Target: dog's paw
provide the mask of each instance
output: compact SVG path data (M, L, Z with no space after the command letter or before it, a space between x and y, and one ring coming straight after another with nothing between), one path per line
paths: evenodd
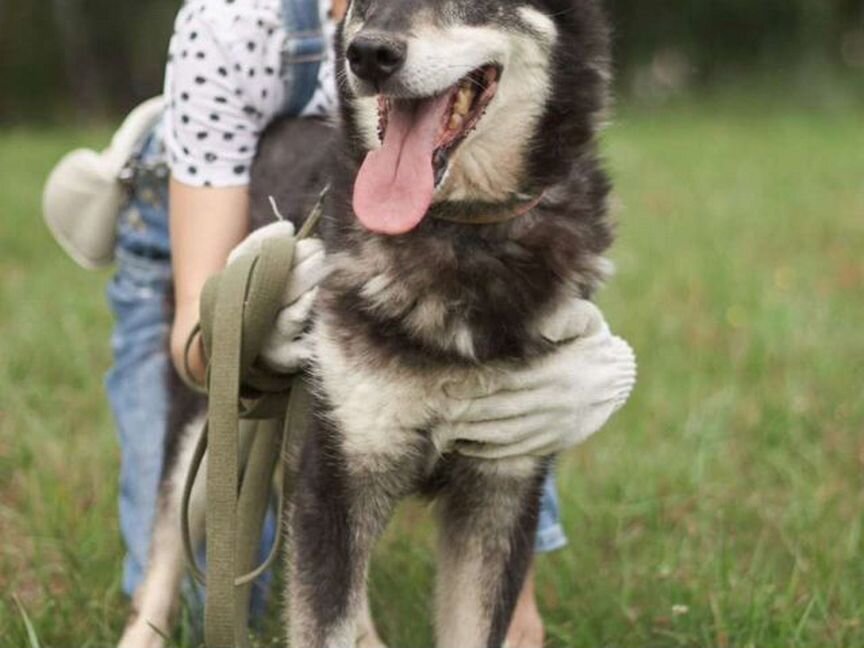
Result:
M139 617L127 626L121 639L118 644L118 648L165 648L165 640L155 629Z
M356 638L355 648L388 648L380 638L371 615L368 599L368 593L364 591L364 597L362 601L362 607L357 619Z

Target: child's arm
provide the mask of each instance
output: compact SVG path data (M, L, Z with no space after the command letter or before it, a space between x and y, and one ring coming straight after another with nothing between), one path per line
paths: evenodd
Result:
M240 186L216 188L186 185L172 178L170 185L170 225L175 294L175 315L171 333L171 357L179 372L185 374L184 354L186 341L198 319L200 294L208 278L223 269L230 252L249 232L249 203L247 186ZM205 366L200 346L197 342L190 350L189 360L190 378L197 382L203 382Z

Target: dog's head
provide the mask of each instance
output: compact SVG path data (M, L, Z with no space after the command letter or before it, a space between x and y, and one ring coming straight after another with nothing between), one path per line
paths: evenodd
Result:
M538 192L566 177L577 155L592 143L599 115L604 108L609 76L608 36L605 21L596 0L353 0L342 25L337 52L344 122L360 163L354 186L354 211L367 229L386 234L401 234L418 226L433 202L456 201L502 203Z

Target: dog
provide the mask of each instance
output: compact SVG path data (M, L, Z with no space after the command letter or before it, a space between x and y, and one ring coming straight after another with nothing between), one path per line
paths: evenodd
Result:
M341 112L336 128L294 120L275 125L261 143L251 188L254 215L270 214L266 195L291 208L288 217L299 224L322 184L330 183L320 230L331 271L319 289L311 334L315 351L309 377L314 386L312 421L302 446L287 533L288 635L293 648L353 648L369 622L365 588L370 554L399 500L416 493L435 499L440 526L435 634L439 648L500 648L529 564L542 484L550 458L523 457L492 462L445 451L437 431L452 405L447 386L486 380L495 371L540 360L554 348L540 330L574 298L590 298L607 273L603 255L614 239L607 208L610 184L598 157L596 137L606 117L611 70L608 25L598 0L353 0L338 31L335 53ZM177 497L196 434L198 403L179 407L171 468L167 471L148 573L121 647L142 648L162 645L151 625L167 629L182 574ZM200 529L203 488L193 491L193 524Z

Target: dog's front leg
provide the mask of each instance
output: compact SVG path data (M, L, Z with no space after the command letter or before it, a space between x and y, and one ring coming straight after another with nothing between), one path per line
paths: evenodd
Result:
M501 461L451 457L446 472L445 487L439 498L440 536L437 588L437 648L500 648L505 638L513 610L529 564L536 531L541 484L546 472L546 463L532 458L524 458Z
M387 453L370 451L362 442L349 443L333 423L320 418L313 425L307 438L300 464L290 530L291 544L288 581L289 619L289 645L293 648L354 648L357 638L358 622L364 613L366 579L371 551L392 513L395 501L406 494L416 482L415 467L404 465L411 452L399 451L399 438L408 438L395 430Z

